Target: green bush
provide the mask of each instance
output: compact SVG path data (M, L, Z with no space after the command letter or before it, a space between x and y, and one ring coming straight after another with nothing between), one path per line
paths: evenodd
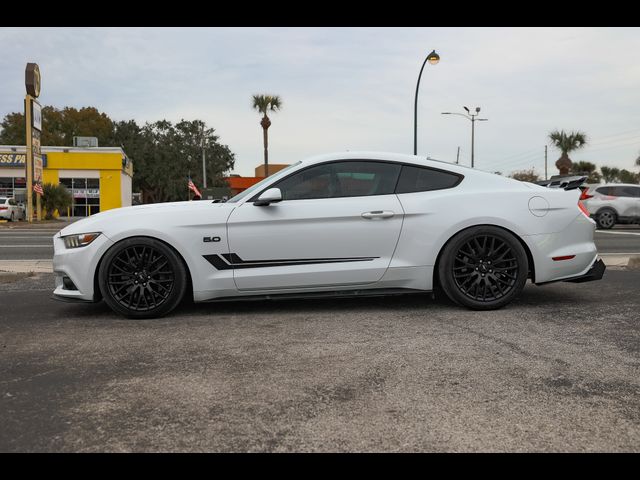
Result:
M61 213L65 212L72 204L72 196L65 186L58 184L44 184L43 187L42 206L45 211L45 219L53 219L56 210Z

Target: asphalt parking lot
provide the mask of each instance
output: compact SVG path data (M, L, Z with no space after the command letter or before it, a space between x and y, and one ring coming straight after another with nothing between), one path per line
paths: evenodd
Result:
M428 295L328 300L238 302L184 306L168 318L135 322L116 316L104 305L75 305L50 301L52 274L0 275L0 452L294 451L571 451L640 451L640 271L609 269L602 281L582 284L558 283L542 287L528 285L519 300L503 310L481 313L465 310Z

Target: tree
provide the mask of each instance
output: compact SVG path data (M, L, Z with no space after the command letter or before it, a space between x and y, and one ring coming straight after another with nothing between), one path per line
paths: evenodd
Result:
M539 175L534 171L536 170L532 168L528 170L523 170L514 172L509 176L512 178L520 181L529 182L535 182L540 180Z
M555 165L559 170L561 175L566 175L570 171L572 163L567 154L583 147L587 144L586 134L582 132L575 132L567 133L563 130L560 131L556 130L549 134L549 138L554 146L561 151L561 157L557 160Z
M92 136L98 138L99 145L107 147L114 134L114 123L105 113L101 113L94 107L83 107L79 109L72 107L65 107L61 110L51 106L44 106L42 110L43 126L41 141L41 145L52 146L73 146L73 136ZM20 112L14 112L6 115L0 123L0 144L19 145L25 145L26 139L24 114Z
M621 183L633 184L639 183L640 179L640 175L633 172L631 172L625 169L621 169L619 176L619 179Z
M619 182L620 171L617 167L613 167L601 166L602 178L605 183L614 183Z
M265 162L265 176L269 176L268 169L268 128L272 125L267 113L269 111L275 112L281 109L282 105L282 101L279 96L265 95L253 95L253 108L263 115L260 123L263 129L264 156Z
M188 194L187 179L189 174L196 185L203 185L201 162L202 149L201 141L204 130L205 150L207 162L207 182L213 186L223 186L223 174L233 168L235 159L227 145L220 144L213 128L207 128L204 122L200 120L188 121L184 119L174 125L166 120L146 124L136 134L136 123L116 125L123 137L130 136L125 150L134 163L134 188L142 191L144 203L185 200Z
M71 194L66 187L60 184L59 185L48 183L43 185L42 205L45 211L45 219L53 219L56 210L60 213L65 212L72 204L72 198Z
M601 176L597 169L596 165L590 162L584 161L573 162L570 172L577 175L588 175L587 183L600 183L601 179Z
M636 158L635 163L635 165L638 166L640 166L640 155Z

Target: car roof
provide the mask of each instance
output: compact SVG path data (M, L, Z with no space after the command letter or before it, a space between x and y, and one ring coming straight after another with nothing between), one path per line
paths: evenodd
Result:
M345 151L343 152L335 152L309 157L301 161L302 165L304 166L336 160L377 160L411 164L446 170L464 175L490 175L495 176L495 174L461 165L439 160L429 159L425 156L375 151Z

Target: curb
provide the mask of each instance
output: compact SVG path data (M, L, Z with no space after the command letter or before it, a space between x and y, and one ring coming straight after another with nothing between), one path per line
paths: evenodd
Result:
M640 255L631 255L617 254L613 253L611 254L601 254L599 255L607 267L615 267L633 269L633 270L640 269Z

